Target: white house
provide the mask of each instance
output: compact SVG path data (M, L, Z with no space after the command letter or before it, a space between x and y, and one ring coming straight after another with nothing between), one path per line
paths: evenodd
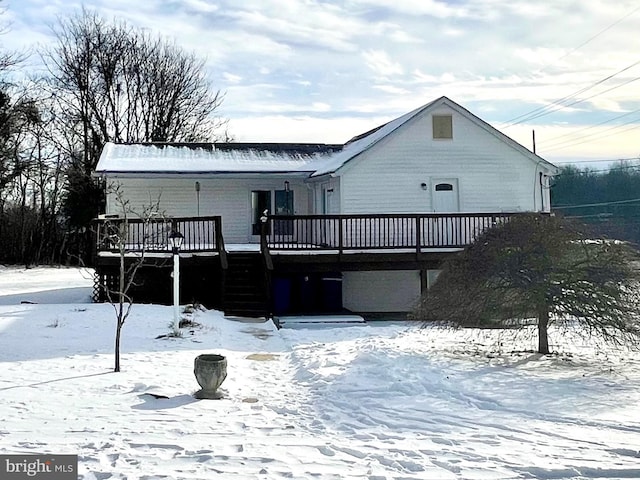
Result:
M106 145L95 172L108 185L119 184L121 193L135 209L158 199L162 212L180 223L187 237L186 250L195 265L205 242L193 232L185 232L190 221L216 218L221 242L214 249L223 256L221 274L232 280L234 256L247 255L253 244L256 256L268 257L268 278L263 302L290 305L298 301L297 310L306 311L299 298L314 296L313 292L331 280L334 291L341 284L341 306L356 312L409 311L443 257L467 246L477 233L499 219L518 212L550 212L549 180L557 171L556 167L503 134L447 97L442 97L384 125L356 137L342 145L310 144L164 144ZM108 188L106 214L117 214L119 207L113 192ZM266 209L268 216L264 232L259 221ZM299 278L315 278L314 285L301 284Z

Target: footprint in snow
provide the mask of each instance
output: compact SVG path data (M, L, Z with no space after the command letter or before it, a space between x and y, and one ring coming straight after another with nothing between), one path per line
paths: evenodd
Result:
M322 454L326 456L335 456L335 452L328 446L320 446L319 448L318 446L318 451Z

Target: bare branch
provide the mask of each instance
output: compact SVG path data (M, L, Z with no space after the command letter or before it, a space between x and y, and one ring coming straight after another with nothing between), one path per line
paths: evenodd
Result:
M626 243L595 238L579 224L557 217L532 214L517 217L484 233L469 249L446 264L437 282L424 296L413 317L428 322L436 321L452 325L479 326L521 326L537 320L539 332L539 348L542 353L548 353L547 324L556 323L573 326L577 332L587 336L598 336L608 343L640 348L640 297L637 292L640 285L640 254Z
M114 183L108 186L121 217L108 222L99 230L101 237L98 242L108 242L117 251L119 263L117 288L112 288L108 281L102 286L107 300L113 307L116 314L115 361L114 371L120 371L120 341L122 329L131 311L133 300L131 292L138 272L145 262L147 248L153 237L151 230L154 222L163 221L165 216L159 210L159 198L143 208L141 212L136 212L131 208L129 200L124 197L121 185ZM133 245L130 230L130 220L134 217L142 220L143 230L142 243ZM135 254L131 251L135 249Z

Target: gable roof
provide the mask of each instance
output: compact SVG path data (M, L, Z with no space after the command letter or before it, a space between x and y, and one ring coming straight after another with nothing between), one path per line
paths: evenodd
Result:
M518 143L452 100L444 95L432 102L410 112L398 118L353 138L347 142L342 150L332 155L330 160L323 165L318 167L312 176L334 173L351 161L397 130L403 127L416 117L424 113L444 106L448 107L494 136L534 162L543 164L555 171L557 167Z
M224 173L298 173L313 177L335 173L351 161L409 123L421 114L445 106L456 112L537 164L542 164L553 171L558 170L555 166L527 149L447 97L443 96L429 103L380 126L354 137L344 144L260 143L172 143L106 144L96 168L96 174L107 173L115 174L122 173L133 174L158 173L162 174L197 173L219 174Z

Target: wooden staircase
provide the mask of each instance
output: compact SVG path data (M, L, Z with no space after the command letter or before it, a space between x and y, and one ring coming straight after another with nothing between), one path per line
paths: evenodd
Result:
M262 254L255 252L229 252L227 256L228 266L225 275L223 295L223 308L225 316L260 317L268 316L269 305L267 289L267 277Z

